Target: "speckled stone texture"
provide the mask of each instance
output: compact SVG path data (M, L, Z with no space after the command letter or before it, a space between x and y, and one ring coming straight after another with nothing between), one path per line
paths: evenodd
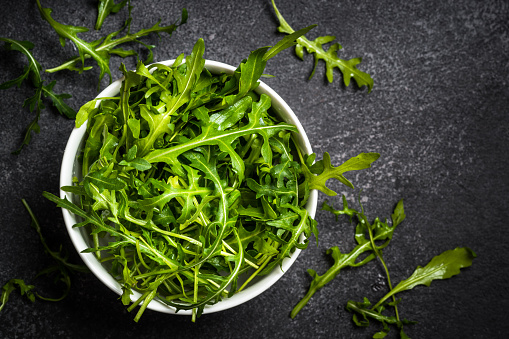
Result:
M455 278L401 294L400 315L420 323L405 330L411 338L502 338L508 332L508 254L509 186L508 170L509 116L509 4L505 0L403 1L304 1L278 0L279 9L293 28L319 24L308 36L335 35L343 46L342 58L364 57L359 67L373 76L375 83L373 91L344 86L337 70L333 84L326 83L322 62L312 80L307 79L313 67L312 55L300 61L290 49L270 60L266 72L277 77L264 80L288 102L302 122L316 153L329 152L335 165L361 152L376 151L382 155L371 169L348 175L357 190L332 185L353 201L359 194L369 217L389 217L396 202L404 197L407 219L399 227L390 246L384 252L394 283L408 277L418 265L424 265L435 255L458 246L469 246L479 255L472 266ZM348 300L360 301L365 296L374 302L385 293L372 288L384 271L375 262L358 269L347 269L313 297L294 321L288 314L308 289L310 278L305 269L313 268L321 275L332 263L325 250L336 245L346 252L354 247L353 226L344 220L337 222L332 215L321 210L316 214L320 232L320 245L311 244L282 279L262 295L241 306L218 313L205 315L194 325L189 318L147 311L137 325L113 293L89 273L73 275L70 296L58 303L38 301L32 304L14 292L0 316L0 338L299 338L368 338L380 328L375 324L368 329L356 328L344 308ZM42 190L58 193L60 161L73 123L51 109L43 110L40 120L41 131L18 157L10 154L21 142L23 130L34 116L20 106L32 89L25 85L0 92L0 285L15 277L43 286L46 293L56 295L59 291L42 279L33 280L34 275L50 263L19 199L26 198L37 216L50 246L56 249L61 243L75 263L80 261L65 230L60 210L41 196ZM206 58L236 65L254 49L277 42L282 36L276 29L278 24L269 0L231 1L166 1L133 0L133 31L152 26L160 17L164 25L178 20L182 6L189 10L189 21L172 36L143 38L143 42L156 45L155 60L165 60L190 51L197 38L205 38ZM75 50L69 42L63 49L51 27L41 19L34 1L1 1L0 36L34 42L34 55L44 68L54 67L74 55ZM98 67L79 75L68 71L43 76L49 80L57 80L55 91L71 93L70 106L76 109L96 95ZM43 6L52 8L54 18L62 23L93 28L96 16L96 1L69 1L43 0ZM20 75L26 62L22 54L0 50L0 83ZM127 15L125 10L106 19L103 29L79 35L89 41L120 28ZM111 58L112 78L118 78L121 58ZM135 67L135 59L124 60L128 68ZM330 198L338 207L339 197ZM109 83L105 77L101 89Z

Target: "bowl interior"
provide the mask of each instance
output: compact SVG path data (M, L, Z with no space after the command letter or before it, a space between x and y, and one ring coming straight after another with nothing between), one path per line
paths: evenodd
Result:
M113 291L120 295L122 294L121 285L109 274L107 270L97 259L93 253L82 253L82 251L92 246L91 239L84 228L72 228L77 222L76 216L65 209L62 209L65 224L73 244L84 262L96 276L100 280ZM268 275L258 278L242 291L213 305L206 306L203 313L212 313L233 307L252 299L266 290L276 282L291 267L301 251L297 248L294 253L283 261L282 269L276 268ZM63 158L60 179L60 186L71 186L73 176L80 177L81 170L77 160L77 156L85 139L86 123L79 128L74 128L68 141ZM312 153L311 145L302 126L291 109L283 99L266 84L262 82L256 90L257 94L266 94L272 99L272 107L282 120L296 126L299 132L295 136L301 150L308 154ZM235 67L223 63L206 60L205 67L212 73L218 74L222 72L231 74L235 71ZM113 97L119 93L121 85L123 79L119 79L111 84L96 97ZM156 298L149 303L148 308L156 311L174 314L176 309L160 302ZM306 205L310 215L314 218L317 205L317 192L313 190ZM68 200L73 200L72 194L61 190L60 194L61 198L67 197ZM133 290L134 294L131 297L132 301L136 300L142 295ZM191 314L191 310L181 310L177 314L185 315ZM174 60L168 60L159 63L169 66L173 64Z

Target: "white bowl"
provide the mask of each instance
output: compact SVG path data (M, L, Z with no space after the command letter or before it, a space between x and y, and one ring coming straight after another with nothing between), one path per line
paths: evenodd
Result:
M122 294L121 286L108 272L97 259L93 253L81 253L92 245L91 239L84 228L72 228L77 222L76 216L65 209L62 209L65 225L72 241L77 251L87 266L96 276L101 281L118 295ZM291 266L297 258L301 250L296 249L294 253L283 261L282 270L276 266L271 273L260 278L240 292L213 305L206 305L203 313L211 313L228 309L248 301L262 293L274 284ZM273 108L282 120L296 126L299 132L295 136L300 148L307 154L312 154L311 145L302 126L290 107L277 93L261 81L259 87L255 90L259 94L267 94L271 99ZM60 187L73 185L72 179L79 171L76 159L86 132L86 123L79 128L74 128L67 143L62 162L60 178ZM173 314L191 315L192 310L182 310L176 313L175 309L155 299L149 303L148 308L155 311ZM222 72L232 75L236 68L226 64L214 61L206 60L205 66L211 73L218 74ZM118 95L123 78L112 83L97 96L97 98ZM310 215L314 218L317 205L317 191L313 190L306 205ZM73 198L71 193L60 190L60 197L70 200ZM130 297L133 302L142 295L133 290L134 294ZM169 66L173 64L174 60L168 60L159 63Z

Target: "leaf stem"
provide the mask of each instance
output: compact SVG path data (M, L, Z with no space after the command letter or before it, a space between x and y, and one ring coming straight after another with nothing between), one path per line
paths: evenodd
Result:
M246 287L248 283L262 271L269 262L273 256L268 256L258 269L250 276L238 290L237 292L239 292Z
M376 255L379 259L381 263L384 268L386 274L388 285L391 292L393 289L388 268L384 260L382 255L375 244L372 229L372 227L367 220L366 215L365 217L364 213L362 206L362 212L360 222L362 223L366 223L369 235L371 245ZM394 303L394 307L396 318L398 322L400 321L398 309L396 303L396 299L394 295L392 295L392 296ZM373 310L376 308L374 307L371 309ZM374 306L378 306L378 303L377 305ZM375 223L377 222L376 220Z

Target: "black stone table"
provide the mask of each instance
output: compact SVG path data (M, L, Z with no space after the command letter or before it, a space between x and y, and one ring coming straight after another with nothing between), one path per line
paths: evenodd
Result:
M278 0L278 8L294 28L319 24L308 36L335 35L344 48L339 54L344 58L363 57L359 68L373 75L374 91L344 86L340 72L336 70L331 85L325 79L325 66L320 62L313 80L307 80L313 67L313 57L306 54L301 62L290 49L271 59L265 72L276 76L264 80L290 104L306 130L315 153L329 152L335 165L361 152L379 152L381 156L371 169L347 175L356 185L356 190L332 184L352 202L359 196L369 217L389 217L397 200L404 198L407 217L384 254L394 283L409 276L418 265L425 265L434 255L459 246L469 246L479 255L472 266L448 281L439 281L400 295L401 317L420 322L405 331L411 338L501 338L508 334L508 290L509 151L509 5L507 1L435 1L300 1ZM202 316L194 325L189 318L147 311L137 325L112 292L91 274L73 274L71 291L65 300L55 303L37 300L33 305L14 291L0 315L0 338L306 338L370 338L380 327L375 323L368 329L356 328L344 306L348 300L378 300L386 290L373 288L383 274L383 268L375 262L358 269L347 269L317 294L293 321L288 314L305 293L311 280L306 270L313 267L320 275L332 264L325 250L336 245L346 252L354 247L353 226L325 211L317 211L320 245L313 240L291 269L268 291L247 303L230 310ZM52 107L41 111L40 132L18 156L10 154L21 144L23 131L34 115L21 105L32 89L28 85L0 91L0 285L15 277L43 286L48 293L59 293L52 285L32 278L51 262L32 227L20 199L26 199L39 219L44 235L53 250L61 244L75 263L80 261L64 228L61 211L41 196L42 191L58 192L60 161L74 122L60 116ZM143 38L144 43L156 45L155 60L171 59L183 52L189 54L197 38L205 39L206 58L236 65L253 49L276 43L282 36L270 0L228 1L134 0L132 30L150 27L160 18L165 25L177 20L183 7L189 10L189 21L171 36ZM54 30L40 18L35 1L1 1L0 36L34 42L34 54L44 69L57 66L76 52L71 42L62 47ZM43 6L53 8L53 17L61 23L92 28L80 37L90 41L120 28L127 16L126 9L107 18L101 32L93 31L98 1L67 1L43 0ZM76 110L97 94L98 67L81 74L68 71L43 75L48 80L56 80L55 91L73 94L67 103ZM20 53L0 50L0 83L20 75L26 60ZM112 78L119 78L120 57L111 57ZM135 58L124 59L128 68L135 68ZM99 87L104 88L108 83L106 76ZM340 197L329 198L338 206ZM389 337L398 337L393 329ZM327 197L320 195L319 204Z

